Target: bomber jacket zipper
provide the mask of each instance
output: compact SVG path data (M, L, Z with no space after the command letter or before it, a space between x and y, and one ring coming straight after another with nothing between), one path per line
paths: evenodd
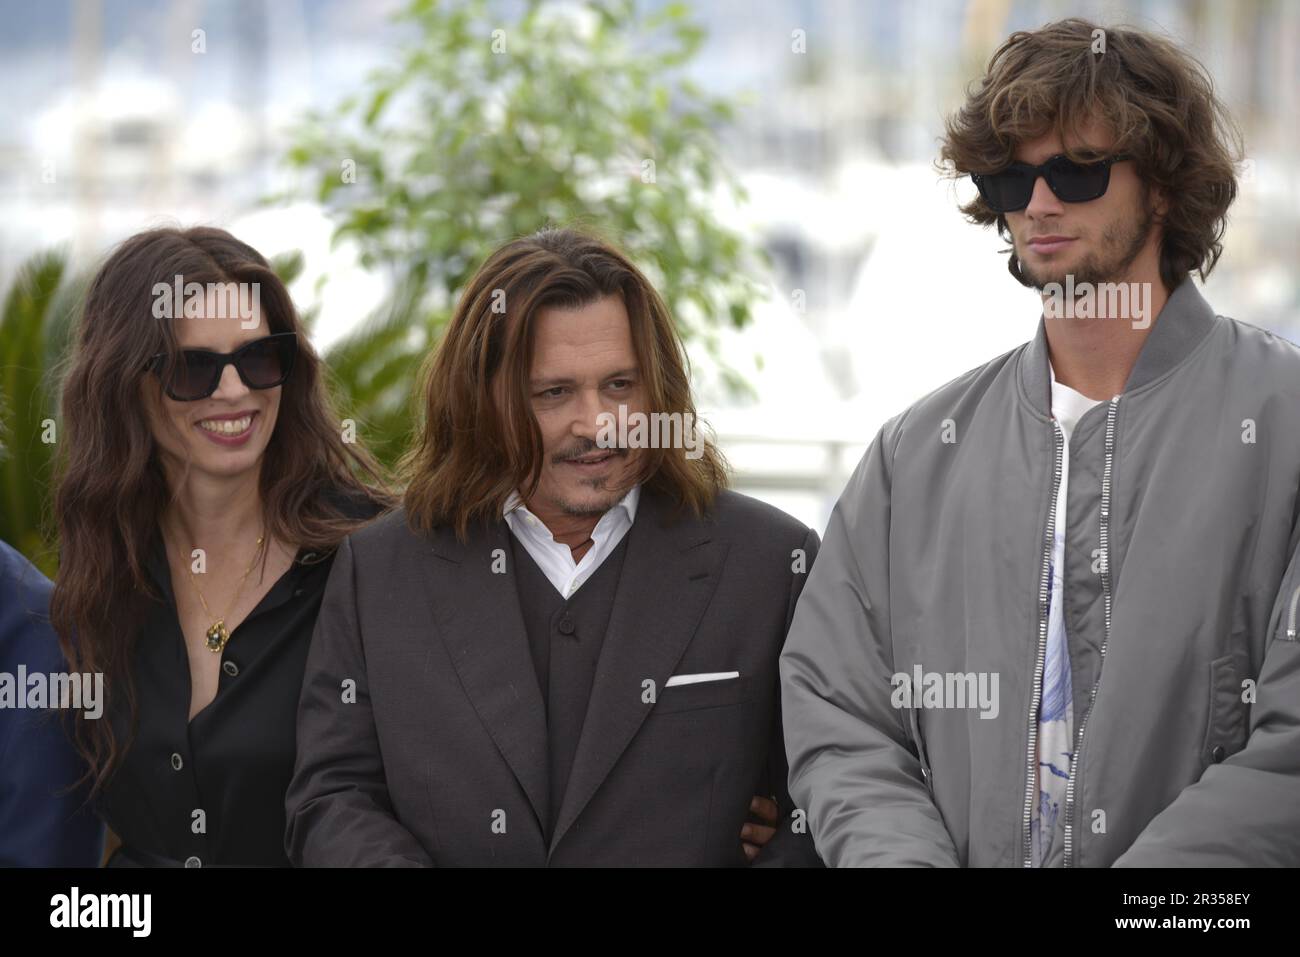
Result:
M1102 562L1101 566L1104 618L1104 630L1096 679L1090 691L1087 707L1077 730L1074 752L1066 788L1064 823L1063 867L1071 867L1073 862L1073 836L1075 789L1085 731L1097 694L1111 630L1112 607L1109 526L1112 468L1113 464L1116 414L1120 395L1110 399L1105 436L1105 453L1101 492L1099 531Z
M1300 586L1297 586L1290 600L1288 618L1287 620L1286 639L1293 641L1297 639L1297 611L1300 604Z
M1058 422L1052 418L1054 454L1053 476L1040 570L1038 639L1032 679L1032 690L1028 710L1028 746L1022 827L1023 841L1023 867L1032 867L1032 810L1036 792L1038 759L1037 750L1037 721L1042 689L1042 673L1045 661L1051 581L1051 558L1055 532L1057 499L1062 473L1063 434Z

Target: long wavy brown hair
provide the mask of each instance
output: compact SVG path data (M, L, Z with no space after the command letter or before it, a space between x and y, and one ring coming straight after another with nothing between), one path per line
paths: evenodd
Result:
M325 553L362 522L338 506L343 499L385 507L396 504L385 474L360 443L346 443L322 378L322 362L312 348L285 286L258 251L218 228L148 230L125 240L106 260L88 286L61 395L61 427L54 502L60 542L60 565L51 601L51 619L72 672L104 673L106 694L128 703L133 735L138 711L128 661L150 600L161 600L145 571L149 548L171 495L141 395L142 376L162 395L162 381L144 371L150 357L163 352L174 362L180 355L171 322L153 318L154 285L183 275L185 283L259 282L261 311L272 332L297 332L298 352L291 377L282 385L277 425L260 464L259 488L266 530L280 539ZM77 712L70 733L88 765L93 794L108 780L130 742L117 740L110 719L89 720Z
M1160 189L1167 202L1160 256L1161 281L1171 291L1193 270L1204 280L1220 258L1228 210L1237 195L1237 165L1242 154L1241 134L1221 101L1205 68L1172 40L1134 27L1101 28L1086 20L1072 17L1032 31L1016 31L994 53L978 86L969 90L965 104L947 119L939 164L950 176L996 172L1009 164L1018 145L1054 130L1066 143L1067 134L1079 132L1091 120L1102 120L1114 134L1113 152L1131 155L1144 185ZM999 234L1010 242L1005 217L990 210L978 195L960 209L972 223L997 226ZM1007 265L1012 275L1024 285L1029 285L1013 251ZM1105 52L1094 52L1094 31L1102 30ZM1067 148L1070 158L1089 160Z
M438 525L451 526L463 541L471 522L485 522L500 516L507 498L516 488L526 500L537 488L543 465L543 442L531 405L528 388L537 312L545 308L579 308L611 294L621 296L631 324L632 339L646 393L646 412L688 413L697 421L689 383L688 360L666 305L642 272L611 244L589 232L568 228L551 228L503 244L488 257L463 291L442 341L421 370L422 413L415 442L398 467L406 487L404 502L411 528L427 531ZM727 480L727 464L711 438L702 432L702 456L689 460L680 449L644 449L635 481L666 493L677 505L703 515ZM500 409L492 385L498 372L506 376Z

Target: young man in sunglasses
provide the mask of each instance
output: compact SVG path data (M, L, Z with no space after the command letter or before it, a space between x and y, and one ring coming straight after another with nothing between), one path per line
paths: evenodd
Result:
M962 211L1009 240L1011 275L1044 295L1035 339L934 391L882 427L840 499L793 620L781 665L791 795L807 815L819 853L831 865L1127 866L1300 864L1300 521L1300 349L1262 330L1215 314L1190 279L1213 268L1235 186L1235 133L1201 66L1166 38L1071 20L1011 36L993 57L981 84L947 126L942 156L955 175L971 174L979 193Z

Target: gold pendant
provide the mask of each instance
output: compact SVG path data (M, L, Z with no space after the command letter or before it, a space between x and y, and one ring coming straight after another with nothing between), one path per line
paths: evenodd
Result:
M224 648L229 638L229 633L226 628L224 623L224 619L219 619L206 631L206 643L209 650L215 653L220 653Z

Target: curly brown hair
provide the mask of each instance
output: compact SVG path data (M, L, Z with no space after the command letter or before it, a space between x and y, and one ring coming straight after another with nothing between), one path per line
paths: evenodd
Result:
M1014 32L993 55L977 88L968 88L966 103L946 120L939 165L950 177L995 172L1010 164L1019 145L1053 131L1067 144L1067 134L1078 135L1091 120L1104 122L1116 138L1111 150L1132 156L1144 185L1162 192L1167 209L1158 222L1164 228L1160 254L1161 281L1171 291L1193 270L1204 280L1220 258L1228 209L1237 195L1236 170L1242 151L1241 134L1221 101L1205 68L1172 40L1131 26L1102 28L1087 20L1071 17L1034 30ZM996 224L1000 236L1010 241L1005 217L992 211L979 196L959 208L969 221L984 226ZM1029 286L1013 250L1007 268L1018 281ZM1066 147L1067 155L1082 161L1096 158ZM1096 37L1104 39L1104 52L1094 51Z

